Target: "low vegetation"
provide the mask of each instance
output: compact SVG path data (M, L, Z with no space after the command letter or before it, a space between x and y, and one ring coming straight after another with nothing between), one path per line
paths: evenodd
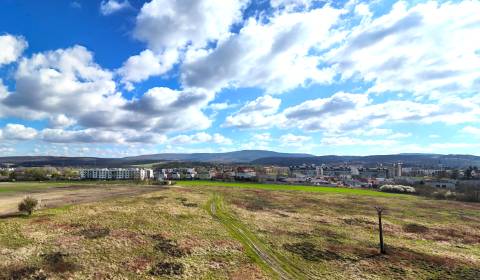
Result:
M412 186L396 185L384 185L380 187L379 190L383 192L398 193L408 193L412 194L416 192L415 188L411 187Z
M24 198L19 204L18 207L18 211L27 213L29 216L32 215L33 211L34 211L38 204L38 200L32 197L26 196L28 197Z
M124 197L113 197L102 201L38 210L31 218L15 217L0 219L0 279L290 279L480 279L480 204L428 199L417 196L358 190L339 191L335 188L323 188L313 191L308 187L285 186L245 184L194 184L182 182L172 187L157 187L156 191ZM383 225L387 255L378 254L378 231L376 205L384 206ZM140 187L132 184L131 189Z

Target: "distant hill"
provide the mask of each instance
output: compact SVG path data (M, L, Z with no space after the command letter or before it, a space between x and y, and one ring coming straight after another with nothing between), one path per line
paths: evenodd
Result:
M270 151L258 150L243 150L239 151L220 153L169 153L157 154L120 158L107 158L85 157L66 157L44 156L28 156L6 157L0 157L0 164L13 164L19 166L31 167L36 166L73 166L77 167L84 166L111 167L117 167L140 164L144 164L167 161L198 162L233 163L247 163L265 157L285 158L294 157L313 157L313 155L296 153L282 153Z
M242 151L237 151L221 153L193 153L189 154L175 153L169 153L145 155L123 158L126 160L136 160L134 161L143 160L170 161L185 161L208 162L215 162L226 163L231 162L244 163L248 163L258 159L269 157L282 158L282 159L289 158L314 157L315 156L310 154L288 153L281 153L272 151L260 150L240 150Z
M452 167L480 166L480 157L471 155L414 154L375 155L365 156L338 156L334 155L316 156L308 154L288 153L283 153L261 150L244 150L239 151L220 153L168 153L136 156L132 157L118 158L73 157L34 156L0 157L0 165L9 163L18 166L23 166L27 167L36 166L55 166L59 167L63 166L82 167L119 167L143 164L155 163L182 162L211 163L237 163L265 165L275 165L284 166L306 164L336 164L340 163L359 164L369 166L373 166L379 164L390 164L400 162L410 166L438 167L442 165Z

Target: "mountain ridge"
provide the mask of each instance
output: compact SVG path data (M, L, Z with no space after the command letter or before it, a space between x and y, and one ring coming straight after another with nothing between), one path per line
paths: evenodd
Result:
M304 164L341 164L341 163L370 165L385 164L390 164L398 162L413 166L438 166L461 167L473 165L480 166L480 156L457 154L429 154L409 153L385 155L352 156L344 155L329 155L317 156L309 154L295 153L285 153L262 150L243 150L239 151L216 153L163 153L117 158L83 157L47 156L22 156L0 157L0 164L4 165L8 163L18 166L46 166L107 167L118 167L161 162L189 162L222 163L226 164L230 163L268 165L279 165L284 166Z

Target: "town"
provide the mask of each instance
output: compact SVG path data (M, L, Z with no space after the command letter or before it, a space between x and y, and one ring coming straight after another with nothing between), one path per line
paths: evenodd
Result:
M384 185L390 185L394 184L410 186L426 185L435 188L455 191L460 185L475 186L480 185L480 172L478 167L469 167L464 169L452 168L430 168L405 166L401 163L368 166L348 164L328 165L303 164L284 167L278 166L262 166L227 164L218 164L184 167L164 167L142 168L138 167L116 168L70 168L48 167L12 167L7 164L0 168L0 181L57 180L122 180L155 181L164 183L181 180L245 181L250 182L342 187L361 188L379 188Z

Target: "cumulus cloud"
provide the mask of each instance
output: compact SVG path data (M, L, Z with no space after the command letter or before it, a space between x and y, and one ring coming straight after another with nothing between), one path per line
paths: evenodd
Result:
M370 92L406 91L436 99L441 99L447 94L461 94L478 92L478 74L480 70L480 57L478 53L480 42L477 35L480 31L478 16L480 12L480 2L476 1L446 2L430 1L412 6L402 0L393 5L393 9L384 15L372 20L367 20L351 29L340 46L328 52L325 57L327 63L333 64L343 79L358 78L373 84Z
M133 84L147 79L152 76L158 76L170 70L176 64L187 49L193 51L205 48L210 43L215 42L229 36L231 26L242 19L242 12L247 0L226 0L222 1L208 0L190 0L180 1L154 0L144 4L137 16L135 28L133 33L134 37L146 43L149 48L137 55L131 56L118 71L127 89L133 89Z
M131 6L128 0L121 1L113 0L105 0L101 2L100 7L100 11L102 15L110 15L119 11L131 8Z
M0 130L0 138L7 140L29 140L33 139L37 136L38 132L33 128L27 127L21 124L7 124L4 128Z
M127 86L127 89L133 89L133 83L137 83L145 80L152 76L162 75L163 74L170 70L177 61L179 53L176 49L171 49L159 55L157 55L149 49L143 51L138 55L131 56L124 62L122 66L117 72L122 78L122 82Z
M475 96L470 99L447 98L440 101L426 103L415 101L394 99L382 102L376 101L367 94L338 92L329 97L307 100L299 104L288 107L282 111L278 111L281 100L268 96L261 97L249 102L237 112L227 117L224 126L242 128L268 128L277 127L287 129L295 128L307 131L319 131L332 135L341 135L346 133L359 136L387 136L391 139L410 137L409 133L394 132L390 129L380 127L394 123L421 123L428 124L439 122L450 124L456 124L480 121L480 103Z
M281 100L267 95L268 96L262 96L256 99L245 104L239 111L234 114L227 117L225 121L224 126L228 127L247 128L256 128L269 127L273 125L278 122L276 113L280 106Z
M331 68L319 68L320 60L319 55L311 55L317 48L325 48L332 43L332 27L338 20L343 11L326 6L322 8L304 12L286 13L278 14L266 22L250 18L238 33L221 42L213 51L200 53L184 62L182 69L182 81L188 86L202 87L216 90L226 87L259 87L264 89L269 93L281 93L294 88L311 83L328 83L332 81L335 73Z
M64 114L60 114L58 115L53 115L49 117L49 125L54 128L63 128L71 126L75 124L77 122L74 120L69 118L65 115Z
M35 54L30 58L22 58L15 73L16 91L9 94L4 87L0 87L0 104L3 115L18 116L19 112L30 112L29 118L39 120L47 119L52 128L65 128L75 124L81 129L103 129L108 133L123 130L125 133L142 132L146 135L158 133L163 134L173 131L194 130L201 130L209 127L211 122L202 111L213 98L213 93L197 89L173 90L166 88L152 88L140 97L129 100L116 90L116 86L111 72L102 68L94 62L92 53L82 46L75 46L71 48ZM69 137L86 139L91 136L98 135L99 141L104 141L106 134L90 134L89 130L76 133L65 130L62 137L68 133ZM152 141L152 137L118 137L127 141Z
M120 95L115 92L115 83L112 79L112 74L108 71L103 69L93 61L93 54L81 46L75 46L71 48L35 54L30 58L23 58L20 62L15 75L16 85L16 91L5 98L4 104L14 107L23 107L45 113L61 113L68 112L79 114L91 111L106 104L114 106L122 102Z
M391 100L381 103L376 103L369 99L367 94L355 94L339 92L327 98L322 98L306 101L298 105L293 106L284 110L285 124L288 127L297 127L309 131L323 131L336 132L353 131L364 128L376 128L385 124L396 122L416 122L427 123L441 122L451 124L470 122L478 120L480 115L480 105L473 102L467 102L453 99L430 103L424 103L406 100Z
M0 66L11 63L17 60L28 46L27 42L24 38L20 36L16 36L8 34L0 35Z
M141 98L130 101L123 107L138 116L144 116L140 119L146 120L153 117L150 121L153 131L162 132L188 130L202 130L208 128L211 124L211 120L201 111L213 98L213 93L198 89L190 89L182 91L159 87L150 89Z
M188 0L180 1L154 0L144 5L137 17L134 35L138 39L146 42L152 50L159 52L171 48L175 49L184 47L189 43L195 48L200 48L205 47L208 42L218 40L227 36L230 32L230 26L241 19L242 15L242 10L246 1L232 0L217 1L215 0Z

